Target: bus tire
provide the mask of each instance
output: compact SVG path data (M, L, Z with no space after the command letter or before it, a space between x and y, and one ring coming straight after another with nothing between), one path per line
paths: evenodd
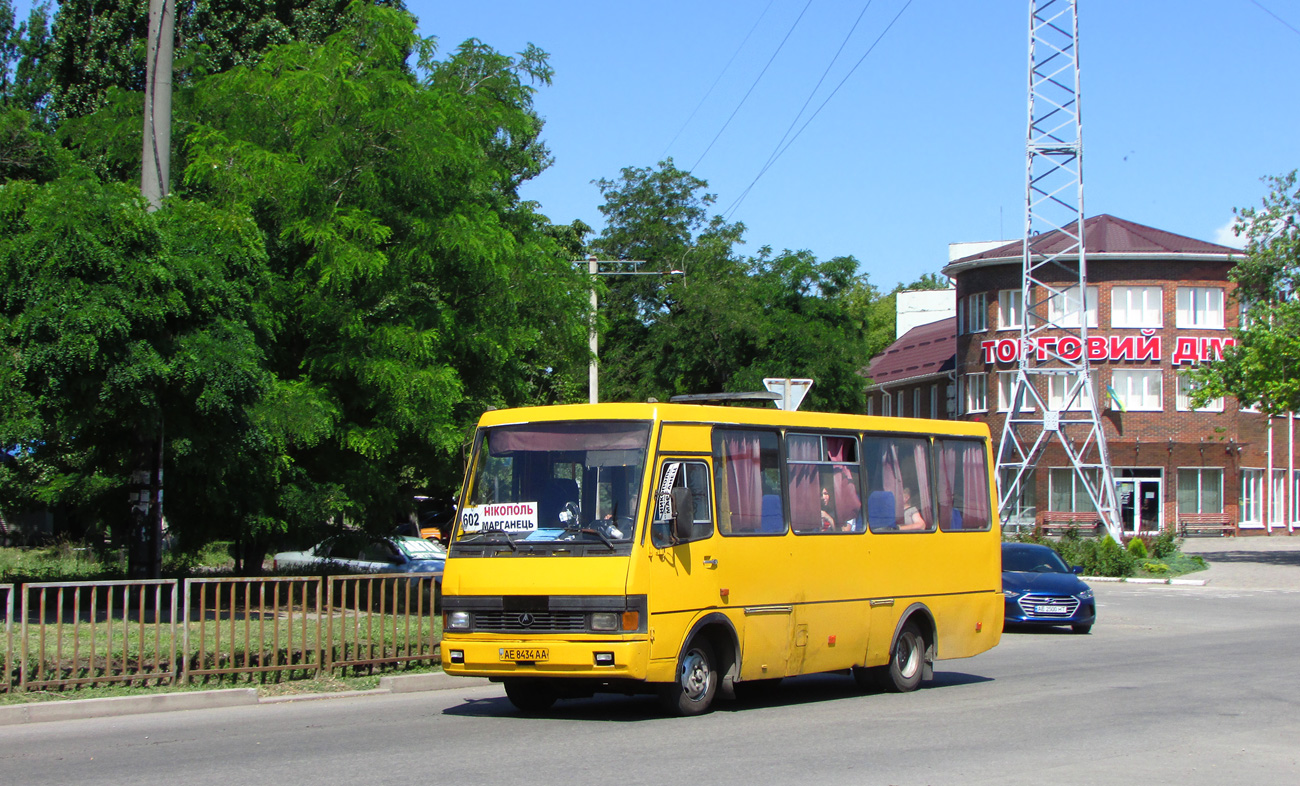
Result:
M884 674L884 689L894 692L907 692L917 689L925 671L926 642L918 626L910 621L904 625L895 643L888 667Z
M552 706L558 698L558 691L548 681L533 679L506 679L503 683L508 700L520 711L528 713L544 711Z
M679 658L674 682L662 685L659 689L660 702L665 712L677 716L690 716L703 714L709 711L718 688L719 676L716 656L707 638L697 635L683 651Z

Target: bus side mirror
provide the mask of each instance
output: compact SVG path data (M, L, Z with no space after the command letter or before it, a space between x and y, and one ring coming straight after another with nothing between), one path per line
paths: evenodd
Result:
M682 487L672 488L670 492L673 512L672 521L672 530L674 538L678 541L689 540L692 532L695 518L694 511L694 497L690 489Z

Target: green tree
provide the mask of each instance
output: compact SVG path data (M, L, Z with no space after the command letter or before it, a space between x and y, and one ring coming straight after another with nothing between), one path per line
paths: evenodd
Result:
M1259 208L1238 209L1234 232L1248 240L1244 258L1231 270L1229 278L1237 283L1236 297L1243 319L1233 334L1237 345L1226 349L1221 360L1211 362L1187 373L1194 381L1193 402L1197 407L1214 398L1226 395L1235 397L1243 406L1257 406L1264 413L1275 415L1300 410L1300 298L1300 192L1295 169L1286 175L1264 179L1270 189Z
M0 445L15 458L0 473L0 486L9 505L99 510L98 520L122 535L127 523L126 484L139 447L164 429L170 441L170 460L182 473L209 460L207 449L239 437L250 426L245 411L266 384L255 334L262 322L252 294L264 286L265 260L260 234L247 215L178 200L149 215L136 187L103 183L86 173L75 171L44 184L11 181L0 189L0 374Z
M573 400L586 360L586 287L567 250L580 228L554 228L517 194L518 185L550 160L538 138L542 124L532 107L534 84L550 80L544 53L532 48L511 58L470 40L444 61L433 59L433 41L418 39L408 13L354 3L344 29L319 45L297 42L275 47L257 62L200 80L186 100L185 193L224 206L249 210L266 236L274 283L262 294L276 324L265 354L276 383L259 411L280 465L278 498L266 521L301 527L339 515L377 529L386 529L412 509L415 492L447 493L463 475L462 452L468 429L486 407Z
M852 256L819 261L808 251L774 253L767 247L751 258L739 257L734 248L742 242L744 227L707 214L714 200L703 180L676 168L670 158L654 168L624 168L618 181L600 180L607 226L591 246L604 257L644 259L652 270L683 269L683 277L610 277L602 304L601 384L604 398L633 400L681 393L761 391L763 377L810 377L816 381L804 406L811 409L855 411L862 407L864 383L858 373L868 360L869 304L876 296Z

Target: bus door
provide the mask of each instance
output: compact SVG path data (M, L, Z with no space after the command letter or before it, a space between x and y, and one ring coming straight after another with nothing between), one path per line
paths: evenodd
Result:
M784 676L790 633L791 606L749 609L742 606L752 567L746 564L744 539L723 537L717 527L710 463L696 458L663 457L657 469L656 496L651 528L651 613L655 631L652 659L675 658L693 621L712 611L729 616L742 642L742 653L763 654L751 663L745 658L741 679ZM670 525L672 489L689 489L694 509L690 536L674 538Z

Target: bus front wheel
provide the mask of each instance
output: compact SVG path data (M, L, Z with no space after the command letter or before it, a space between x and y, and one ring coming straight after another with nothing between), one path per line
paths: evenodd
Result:
M558 693L554 686L544 680L524 679L507 679L504 683L505 692L510 702L519 710L525 712L539 712L550 708L558 698Z
M672 715L683 716L699 715L709 711L716 693L719 677L716 658L712 647L706 639L697 636L681 654L677 668L675 681L661 686L659 690L660 701L665 711Z

